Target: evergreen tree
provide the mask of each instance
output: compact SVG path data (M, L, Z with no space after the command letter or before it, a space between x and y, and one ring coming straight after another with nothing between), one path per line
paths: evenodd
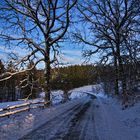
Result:
M22 89L24 98L32 98L30 99L35 98L37 97L37 89L39 84L38 83L37 78L38 80L37 75L37 70L38 69L34 68L30 71L26 72L26 76L27 78L23 84L23 87L25 88ZM29 69L33 67L35 65L33 61L31 61L29 65L26 67ZM25 77L22 78L25 79Z
M0 75L5 72L3 71L5 70L3 62L0 60Z
M14 101L15 101L15 97L16 97L15 93L16 83L16 77L14 76L12 77L6 81L7 93L7 101L11 100ZM6 71L11 73L15 72L15 68L13 63L14 62L10 61L6 69Z
M3 86L4 88L4 82L0 82L0 102L2 102L4 98L4 91ZM2 74L3 74L5 70L3 62L0 60L0 80L2 78Z

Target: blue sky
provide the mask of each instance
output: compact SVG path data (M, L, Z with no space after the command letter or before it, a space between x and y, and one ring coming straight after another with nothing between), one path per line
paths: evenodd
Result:
M60 48L60 52L61 60L59 60L65 63L74 64L81 64L83 61L82 53L81 49L82 48L77 45L76 47L73 47L73 45L70 45L66 44L65 47ZM16 47L11 49L6 47L3 45L1 45L0 48L0 59L5 60L7 60L10 53L14 53L21 57L25 55L27 55L25 54L29 52L25 49L23 49ZM63 45L64 47L65 42Z
M58 58L59 61L65 64L70 65L83 64L85 62L85 58L82 57L83 50L90 48L87 46L83 47L83 46L79 44L71 43L71 41L66 42L62 43L62 46L59 51L60 51L60 54ZM14 47L11 49L4 46L2 42L0 46L0 59L5 60L5 61L8 60L9 56L10 53L14 53L21 57L25 56L28 52L28 50L19 48L20 47ZM88 62L88 64L93 63L97 60L97 56L93 56L92 58L91 56L91 61ZM38 66L39 68L43 68L44 66L43 62L42 64L41 62Z
M71 65L80 64L81 64L85 61L84 60L82 56L82 52L81 48L77 45L76 47L71 46L73 45L68 45L68 46L60 48L60 57L58 58L60 61L60 62ZM0 59L4 60L5 62L8 58L10 53L14 53L21 57L26 55L27 51L26 49L16 48L18 47L14 48L11 49L4 46L0 46ZM40 66L39 64L39 68L41 66L42 68L42 64Z
M78 44L71 43L71 41L67 41L69 42L60 43L62 44L62 47L60 49L60 57L58 58L60 62L70 65L81 64L85 61L85 58L82 57L82 52L83 46L82 46ZM10 53L12 52L16 54L21 57L25 56L28 52L26 49L22 49L18 47L12 47L11 49L4 46L6 45L4 43L1 39L0 48L0 59L7 60L9 56ZM82 31L83 26L80 24L78 24L78 29L79 27ZM94 62L96 59L96 57L93 57L91 60L91 62ZM5 23L1 21L0 20L0 25L4 25ZM37 66L43 68L42 62L41 64ZM74 27L70 27L69 30L73 30ZM11 34L12 34L11 30L6 31ZM19 33L15 34L15 33L12 35L17 35L17 36L21 34ZM0 31L4 28L0 27ZM87 46L85 46L84 49L87 49ZM27 26L30 27L30 25ZM42 37L39 38L42 39Z
M84 49L80 46L76 44L75 45L73 44L65 43L67 44L63 43L63 47L64 45L65 47L60 48L60 57L58 57L59 61L63 63L68 65L83 64L85 60L85 58L83 58L82 53L82 49ZM11 52L16 54L21 57L25 56L28 52L26 49L17 48L17 47L13 49L14 48L10 49L4 46L0 46L0 59L5 60L5 62L8 58L9 57L9 53L11 53ZM96 61L94 60L97 58L93 57L89 63L88 61L89 65L92 61L92 63ZM38 68L42 68L44 64L42 63L41 62L38 66ZM85 48L86 50L86 47Z

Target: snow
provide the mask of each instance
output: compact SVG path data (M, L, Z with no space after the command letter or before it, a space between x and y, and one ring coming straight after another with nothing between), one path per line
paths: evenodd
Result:
M57 91L52 91L51 93L51 97L52 105L55 105L61 103L63 99L63 91L61 90L55 90ZM45 92L41 92L40 94L40 98L43 99L45 98Z
M38 99L28 100L22 100L18 101L6 102L0 103L0 109L8 107L22 104L27 103L35 103L40 101L43 102L43 99L41 98L36 98Z
M0 103L0 109L5 108L11 106L13 106L26 103L30 102L31 104L31 102L36 103L34 102L44 101L45 93L46 92L41 92L39 96L40 98L35 99L31 100L22 100L16 101L6 102ZM51 97L53 105L56 104L60 103L62 101L63 97L63 91L59 90L57 91L53 91L51 95Z
M140 103L135 105L135 106L125 110L122 110L122 106L121 106L120 102L115 99L111 98L106 99L102 98L98 98L95 102L96 106L95 111L95 124L98 136L99 136L99 140L139 140L140 138Z
M106 95L104 93L102 86L103 85L97 84L99 85L91 85L85 86L78 88L72 89L74 90L69 91L70 96L69 97L71 100L83 97L86 97L87 96L86 92L87 92L100 97L104 97L105 99ZM8 106L18 105L21 104L29 102L34 102L43 101L45 96L45 92L41 92L39 96L39 98L32 100L22 100L10 102L6 102L0 103L0 108L4 108ZM51 93L51 97L52 103L53 105L61 103L63 99L63 91L61 90L55 90L57 91L52 91Z
M98 84L96 85L89 85L78 88L76 88L70 91L71 95L70 94L70 99L77 99L78 98L87 96L86 92L94 95L98 97L100 97L107 98L107 94L106 96L102 87L102 84Z
M37 128L48 121L60 115L60 114L64 114L65 111L69 108L73 108L73 106L77 105L78 102L84 102L81 99L79 100L71 101L67 103L59 105L59 106L52 107L45 109L34 109L29 112L23 112L22 114L18 115L17 114L12 116L9 118L0 118L0 140L14 140L18 139L22 137L29 132Z
M59 90L55 91L53 91L51 96L52 104L55 105L61 103L63 99L63 91Z
M24 103L24 101L15 101L13 102L6 102L0 103L0 108L6 108L6 107L20 104Z
M58 104L59 105L44 109L33 109L32 108L30 112L26 111L15 115L10 116L10 118L4 117L6 118L0 118L0 140L16 140L22 137L31 131L36 129L46 123L46 128L50 132L50 138L57 134L57 131L62 131L64 134L68 128L67 124L70 124L71 120L79 109L83 107L86 102L89 101L89 96L85 93L89 93L97 96L97 98L93 100L90 107L85 115L81 124L77 124L77 128L84 126L81 131L82 131L80 135L86 137L85 139L87 139L94 134L100 140L140 140L140 103L135 104L133 107L123 110L120 102L115 98L107 97L104 92L101 84L96 85L90 85L74 89L69 92L71 101L64 104L59 104L63 100L63 91L59 90L60 91L52 91L52 98L53 104ZM19 101L15 102L11 102L5 103L0 104L0 108L4 108L8 105L14 105L23 103L25 101ZM40 129L39 133L45 135L44 130ZM87 125L86 121L89 117L91 122ZM34 102L39 100L37 98ZM47 137L49 137L49 132L48 133ZM83 132L87 130L87 133ZM39 98L42 99L44 98Z

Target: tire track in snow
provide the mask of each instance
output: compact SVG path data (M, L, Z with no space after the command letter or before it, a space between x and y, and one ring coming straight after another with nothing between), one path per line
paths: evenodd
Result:
M60 114L60 116L58 116L50 120L43 125L38 128L32 132L26 135L25 137L21 138L21 140L32 139L51 139L48 137L51 137L51 135L53 136L57 130L62 127L64 122L66 121L67 117L67 116L72 115L70 114L74 111L71 109L77 110L77 108L81 105L78 105L74 106L74 108L70 108L70 109L64 112L62 113L64 114ZM49 136L47 136L48 132L49 134ZM61 116L61 118L59 117Z
M83 111L84 106L89 102L89 99L83 99L85 100L81 100L81 103L77 102L77 104L69 108L61 114L48 122L47 122L43 125L35 130L29 134L22 138L20 139L23 140L32 139L37 140L35 139L42 140L47 140L54 139L52 140L59 139L63 139L64 135L66 135L67 131L69 131L69 128L71 124L71 120L74 120L76 115L80 115L82 114L78 114L82 109Z
M71 128L69 132L63 139L64 140L98 140L98 136L96 134L94 119L94 106L93 101L89 101L91 102L86 103L82 109L83 110L80 110L77 114L74 119L74 124Z

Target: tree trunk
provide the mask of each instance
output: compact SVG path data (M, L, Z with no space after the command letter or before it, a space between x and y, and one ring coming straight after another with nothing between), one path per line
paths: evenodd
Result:
M126 90L127 90L126 81L126 77L123 65L122 58L120 52L120 48L121 47L117 46L117 55L119 67L119 74L121 79L122 85L122 89L123 103L124 105L128 100L128 98Z
M114 84L115 95L119 95L119 88L118 83L119 85L118 78L118 74L119 76L118 71L118 67L116 54L114 54L114 60L115 74L115 81L114 79L115 86Z
M123 63L121 55L121 49L120 51L121 43L120 39L121 37L120 28L116 28L116 34L117 32L116 37L116 56L118 60L119 72L119 78L121 79L122 85L122 91L123 101L124 103L127 102L126 86L126 78L124 70ZM118 22L119 24L119 19Z
M119 59L119 69L122 83L122 90L123 98L124 102L123 100L124 103L128 101L127 93L126 90L127 90L126 83L126 78L123 65L122 62L121 56Z
M50 77L51 73L50 70L51 72L50 59L50 48L48 47L46 47L46 51L45 64L45 93L46 91L45 97L45 101L46 103L44 104L49 105L50 104L50 100L51 100L50 96L51 92Z
M63 94L63 102L65 102L69 100L68 91L67 89L64 89Z

